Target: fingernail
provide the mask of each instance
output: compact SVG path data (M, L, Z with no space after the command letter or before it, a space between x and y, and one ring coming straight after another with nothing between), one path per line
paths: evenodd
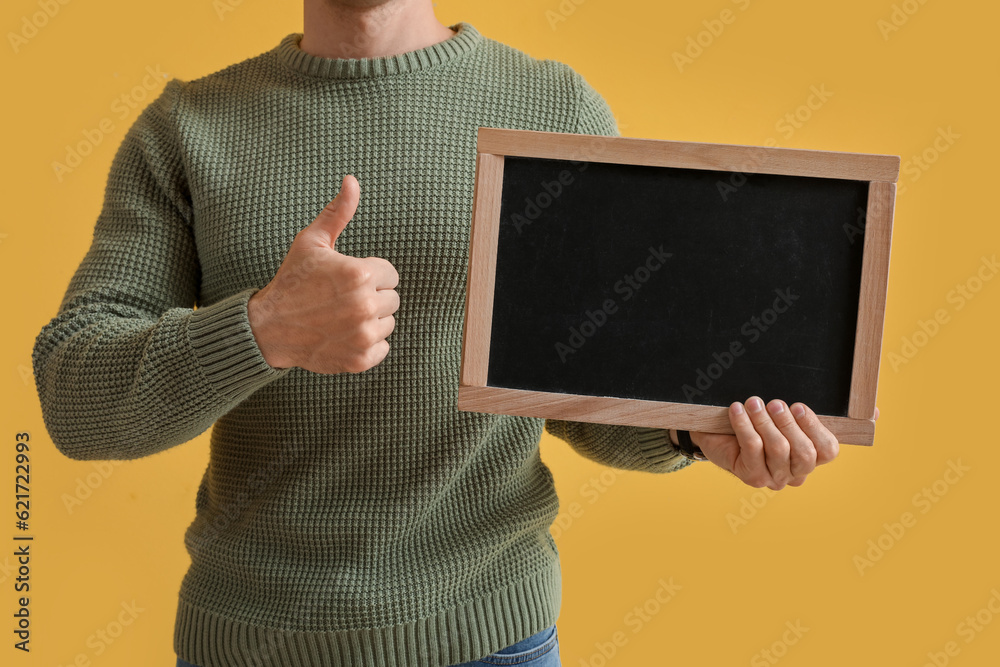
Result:
M797 404L792 407L792 413L796 418L800 418L804 416L805 412L804 408L801 404Z
M760 412L763 408L763 403L761 399L754 397L748 401L749 406L749 410L754 413Z
M743 414L744 411L742 403L738 402L734 402L733 407L732 405L733 410L733 414L738 416Z
M782 413L784 408L780 401L772 401L768 407L768 411L772 414L776 415Z

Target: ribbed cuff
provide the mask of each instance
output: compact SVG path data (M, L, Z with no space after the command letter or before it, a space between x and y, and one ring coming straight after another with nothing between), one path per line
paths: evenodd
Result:
M637 438L639 446L639 452L652 467L652 472L670 472L679 470L689 465L694 461L684 456L680 450L670 441L668 429L645 427L637 427Z
M196 309L189 320L188 329L188 338L205 376L219 393L230 400L241 400L266 384L287 374L292 368L274 368L267 363L258 346L249 323L247 305L250 298L258 289L250 288L205 307Z

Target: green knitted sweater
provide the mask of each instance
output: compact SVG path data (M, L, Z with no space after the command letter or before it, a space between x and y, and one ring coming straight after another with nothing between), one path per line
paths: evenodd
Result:
M589 459L621 469L668 473L689 463L670 443L666 430L552 421L456 411L477 131L479 126L612 135L618 130L607 103L567 64L535 58L482 35L469 23L457 23L457 34L441 43L400 55L358 60L317 58L298 49L300 33L289 34L268 51L190 82L172 79L129 129L114 158L91 244L55 315L34 341L33 366L45 424L57 450L74 460L137 459L180 445L211 428L210 459L195 498L196 517L184 535L192 563L180 586L174 642L179 657L204 667L245 665L442 666L480 658L555 623L560 605L559 555L548 529L559 509L552 476L538 455L543 426ZM345 255L386 257L398 270L400 305L386 360L362 374L322 375L296 367L275 369L263 359L248 323L247 299L272 279L296 234L335 196L346 173L355 174L361 186L361 203L336 248Z

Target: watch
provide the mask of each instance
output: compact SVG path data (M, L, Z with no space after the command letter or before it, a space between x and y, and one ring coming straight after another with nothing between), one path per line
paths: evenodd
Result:
M707 461L709 460L702 451L699 446L692 441L689 431L683 430L675 429L679 443L677 447L685 457L692 460L699 461Z

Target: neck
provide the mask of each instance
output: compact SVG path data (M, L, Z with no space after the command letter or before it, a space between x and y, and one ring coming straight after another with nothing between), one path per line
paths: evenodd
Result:
M312 55L328 58L372 58L389 56L424 48L452 37L456 33L436 20L431 0L386 0L380 4L365 4L363 0L304 0L304 31L298 48Z

